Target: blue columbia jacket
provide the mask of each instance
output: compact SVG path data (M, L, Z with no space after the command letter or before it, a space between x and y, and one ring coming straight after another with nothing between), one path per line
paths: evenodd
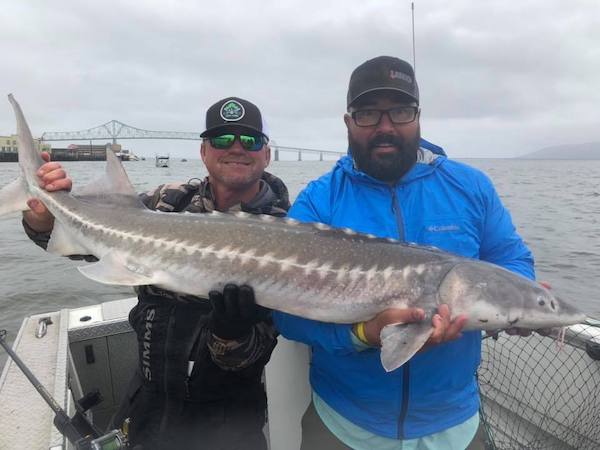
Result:
M337 227L349 227L361 232L434 246L467 257L480 259L497 264L527 277L534 279L533 259L531 253L516 232L509 213L503 206L490 180L481 172L464 164L436 155L422 146L418 163L393 187L356 170L350 156L341 157L332 171L312 182L300 193L288 215L304 222L321 222ZM318 322L274 311L275 324L284 337L310 345L312 349L310 377L312 387L325 402L350 421L373 433L395 439L412 439L442 431L463 422L475 414L479 406L479 398L475 375L480 359L481 332L464 332L461 339L435 346L418 354L397 370L387 373L382 368L379 349L357 350L351 340L351 325Z

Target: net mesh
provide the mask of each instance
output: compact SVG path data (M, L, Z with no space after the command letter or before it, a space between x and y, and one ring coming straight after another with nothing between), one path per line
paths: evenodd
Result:
M502 334L497 338L485 338L482 345L482 359L478 375L482 401L481 410L482 423L486 434L486 449L543 450L563 450L567 449L600 450L600 362L589 355L597 356L599 344L591 344L587 335L581 331L570 336L568 343L562 346L555 338L536 335L524 338Z

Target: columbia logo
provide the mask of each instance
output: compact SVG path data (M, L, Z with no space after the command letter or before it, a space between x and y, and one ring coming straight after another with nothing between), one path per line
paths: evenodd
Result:
M460 229L458 225L454 224L450 224L448 225L431 225L426 228L428 232L440 232L457 231Z

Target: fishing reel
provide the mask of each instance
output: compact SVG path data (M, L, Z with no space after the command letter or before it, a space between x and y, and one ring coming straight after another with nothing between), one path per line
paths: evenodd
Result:
M121 430L113 430L99 437L90 440L87 436L74 444L77 450L117 450L128 449L130 448L127 442L127 439L124 435Z

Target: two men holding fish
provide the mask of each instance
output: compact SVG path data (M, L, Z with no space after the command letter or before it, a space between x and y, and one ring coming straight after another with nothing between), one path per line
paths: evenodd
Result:
M300 194L289 214L294 220L319 223L313 227L263 218L217 216L193 221L187 216L170 223L184 238L174 242L144 234L144 221L152 221L159 230L164 218L147 216L139 225L140 232L114 230L122 224L107 226L90 212L75 215L63 208L60 201L48 196L55 214L69 213L62 221L83 222L82 227L97 230L98 237L86 245L97 248L101 262L80 270L97 281L121 284L153 284L199 296L207 286L233 281L251 284L260 305L272 308L276 327L285 336L308 344L312 349L311 378L313 401L303 420L303 450L346 449L466 448L477 430L479 401L475 374L479 363L481 332L472 330L514 326L534 328L580 320L580 316L543 289L522 277L534 279L533 260L488 178L479 171L446 158L440 148L420 139L419 92L411 65L394 57L378 57L359 66L351 76L344 119L348 130L349 155L341 159L332 171L312 183ZM236 131L209 137L210 145L224 151L238 140L249 154L256 146ZM132 237L147 246L123 262L121 255L104 242ZM150 266L146 259L159 250L179 270L161 271ZM376 236L438 247L454 254L407 244L391 244ZM244 108L222 104L220 114L225 122ZM245 300L252 306L254 298L251 289L231 287L238 301L243 289ZM265 251L260 244L271 240L287 243L284 248ZM58 172L50 184L66 183L64 173ZM204 233L185 234L191 226L201 225ZM182 244L193 239L193 248L185 254ZM212 292L211 297L217 306L223 294ZM494 263L508 270L474 261L478 259ZM138 216L124 209L133 224ZM346 230L332 232L327 225ZM352 229L372 236L358 235Z

